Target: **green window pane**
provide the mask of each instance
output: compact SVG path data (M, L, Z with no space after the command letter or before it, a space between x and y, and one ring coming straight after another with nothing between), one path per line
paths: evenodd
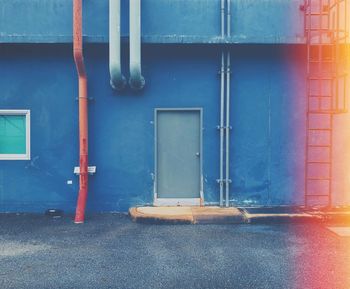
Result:
M0 154L26 154L26 115L0 115Z

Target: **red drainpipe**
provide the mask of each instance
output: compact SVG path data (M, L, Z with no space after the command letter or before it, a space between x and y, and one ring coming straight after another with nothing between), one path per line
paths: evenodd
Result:
M80 167L79 184L79 193L76 210L75 223L83 223L84 221L85 210L88 190L88 109L87 86L87 79L84 62L83 55L82 23L82 0L73 0L73 50L76 67L79 80L79 155L80 159L79 162Z

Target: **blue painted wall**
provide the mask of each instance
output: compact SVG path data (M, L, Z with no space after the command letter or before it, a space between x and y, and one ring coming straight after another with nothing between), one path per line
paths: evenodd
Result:
M189 43L224 42L219 38L220 32L220 0L142 0L142 25L144 42L155 43L163 42L168 43ZM304 23L303 12L298 8L305 0L232 0L232 38L224 41L239 43L304 43ZM43 43L72 42L72 0L0 0L0 42L16 42ZM84 22L84 33L86 41L93 42L108 42L108 6L109 0L83 0ZM128 0L122 0L122 36L128 36Z
M90 165L97 165L97 173L91 177L88 206L92 211L125 211L133 205L153 202L154 142L154 107L204 107L204 196L207 203L218 201L219 135L216 127L219 121L219 81L220 51L217 46L199 45L145 45L143 51L143 70L147 82L144 92L137 94L128 90L116 95L109 86L108 51L106 44L86 46L86 58L89 81L90 110ZM232 118L231 165L233 183L232 196L236 204L303 204L303 186L295 181L303 173L304 133L294 134L296 126L303 127L305 122L305 100L304 93L305 75L304 50L300 46L245 45L232 47ZM0 161L0 211L41 211L50 207L59 207L69 211L74 210L78 188L78 179L73 173L73 167L78 165L77 120L77 81L70 45L5 45L0 48L0 67L1 109L31 109L32 156L30 161ZM127 58L125 54L123 66L127 67ZM67 185L67 180L73 180L73 185Z
M109 84L108 51L108 0L84 0L84 45L89 81L89 96L94 99L89 103L90 165L97 165L97 173L90 178L88 209L92 211L126 211L131 205L150 204L153 200L154 146L154 109L160 107L202 107L204 111L204 168L204 198L207 203L218 203L219 151L219 134L217 128L219 121L220 82L219 75L221 49L230 49L232 53L232 101L231 112L232 128L230 169L233 182L231 189L232 203L242 205L272 205L303 204L305 140L305 107L306 53L304 43L303 14L298 7L304 0L232 0L232 38L220 39L220 0L142 0L143 73L146 79L145 90L136 94L128 90L115 94ZM73 173L73 168L78 165L77 78L72 56L72 0L0 0L0 109L31 109L31 161L0 161L0 211L42 211L50 207L73 211L75 207L79 180ZM122 56L124 75L128 76L128 1L122 0L122 29L123 43ZM340 185L341 181L336 180L335 200L339 205L350 202ZM336 137L340 138L344 135L338 130ZM72 185L67 184L67 180L74 180Z

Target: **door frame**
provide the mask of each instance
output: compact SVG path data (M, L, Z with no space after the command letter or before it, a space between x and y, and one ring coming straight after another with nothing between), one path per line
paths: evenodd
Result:
M186 107L184 108L155 108L154 111L154 200L153 205L156 206L204 206L203 177L203 122L203 108L197 107ZM157 118L158 112L163 112L168 111L170 112L175 111L192 111L199 112L200 122L199 132L200 140L199 139L200 145L200 157L200 180L199 178L200 187L199 198L158 198L157 185L158 170L157 166L158 156L158 145L157 147L158 130L157 125L158 127Z

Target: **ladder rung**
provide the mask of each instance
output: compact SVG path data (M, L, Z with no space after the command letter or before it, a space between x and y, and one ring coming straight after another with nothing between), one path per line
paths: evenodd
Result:
M311 15L316 16L325 15L329 15L329 13L327 12L321 12L321 11L319 12L305 11L305 15Z
M307 164L331 164L331 163L329 160L328 162L324 161L310 161L312 162L308 161L307 160Z
M308 147L312 147L325 148L331 148L331 145L308 145Z
M309 28L308 26L307 31L307 32L312 31L317 31L321 32L326 31L327 33L331 31L327 28L318 27L316 28Z
M307 130L312 131L332 131L332 129L327 128L329 129L321 128L310 128Z
M309 63L334 63L334 61L330 60L321 60L323 61L315 60L309 60Z
M309 110L308 113L311 114L333 114L339 112L335 110Z
M323 180L327 181L331 181L331 179L329 178L307 178L308 182L309 180L312 181L319 181Z
M310 95L307 97L312 98L310 97L315 98L331 98L334 96L326 95L321 96L317 95Z
M317 47L317 48L321 47L325 47L329 46L332 47L335 45L331 42L327 42L329 43L324 42L320 43L321 42L315 43L307 42L307 45L310 47ZM317 35L313 36L315 37L319 36ZM310 41L310 39L307 40Z
M320 194L310 195L307 194L304 196L309 197L329 197L329 194L325 195L324 194Z
M338 109L340 110L317 110L313 111L313 110L308 111L309 114L327 114L329 115L334 114L338 114L345 113L348 111L344 109L342 110Z
M309 13L311 12L307 13L308 12L304 13L307 15L305 16L329 16L329 13L319 13L313 12Z
M308 79L311 80L332 80L335 78L333 77L318 77L314 76L316 77L308 76Z

